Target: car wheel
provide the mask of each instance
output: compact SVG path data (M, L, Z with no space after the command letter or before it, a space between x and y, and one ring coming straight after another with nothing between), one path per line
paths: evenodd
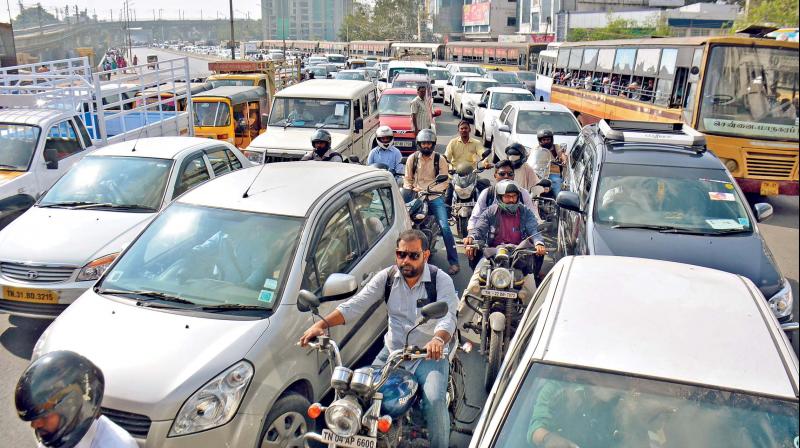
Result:
M476 136L480 136L482 135L482 131L479 131L478 127L476 125L475 130L475 136L478 137Z
M451 102L451 109L452 115L457 117L457 111L456 111L454 102Z
M483 142L483 146L487 148L489 148L492 146L492 142L487 133L486 132L485 127L483 131L482 130Z
M259 447L264 448L305 448L304 434L315 429L314 422L305 415L310 403L306 398L296 393L290 393L277 401L267 415L260 438Z

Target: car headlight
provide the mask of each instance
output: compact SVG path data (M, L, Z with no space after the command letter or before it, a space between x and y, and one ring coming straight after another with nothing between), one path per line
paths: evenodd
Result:
M80 271L76 279L78 281L87 281L99 279L102 275L113 262L120 253L112 253L114 254L109 254L94 260L85 265Z
M729 159L723 158L721 160L724 164L727 169L732 173L737 172L739 167L737 161L733 159Z
M327 427L337 435L341 437L351 437L357 434L361 426L362 408L357 404L355 396L349 395L332 403L325 411L325 420Z
M776 318L782 318L792 314L793 298L791 287L787 280L784 280L784 285L782 289L768 300L769 305Z
M263 153L256 151L247 150L243 150L242 152L245 157L252 162L259 164L263 163Z
M513 280L513 276L511 272L504 268L499 268L492 271L490 278L491 286L497 288L504 289L510 286Z
M243 398L247 388L254 374L254 368L249 362L242 360L232 366L207 383L191 396L184 404L177 415L169 433L169 437L186 435L214 428L228 423L234 416Z

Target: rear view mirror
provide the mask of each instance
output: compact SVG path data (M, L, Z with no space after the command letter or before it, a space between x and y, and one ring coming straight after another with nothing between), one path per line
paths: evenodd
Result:
M579 196L575 193L570 191L561 191L558 195L556 199L556 204L561 208L579 213L583 213L582 209L581 211Z
M434 109L433 114L434 117L438 117L442 115L442 110L437 108L438 109Z
M485 102L480 102L476 105L480 108L486 108L487 106Z
M59 164L58 163L58 154L56 148L45 148L43 155L46 165L46 169L58 169Z
M405 165L407 163L408 157L402 157L400 161L400 164Z
M438 183L442 183L446 182L449 178L448 175L444 174L440 174L435 178L435 182Z
M302 312L316 312L316 311L320 305L320 299L311 292L307 290L302 290L298 293L297 304L298 309Z
M345 299L353 295L357 291L358 287L355 277L349 274L333 273L328 277L323 286L322 291L322 296L319 300L320 302L337 301Z
M420 311L421 314L425 320L436 319L441 319L447 314L448 310L448 306L446 302L440 301L436 301L438 302L431 303L424 306Z
M498 127L498 131L501 132L506 133L510 133L510 127L507 125L503 124Z
M484 159L489 156L492 152L492 150L490 149L486 149L482 154L481 158Z
M362 117L356 117L354 123L355 131L359 131L363 129L364 126L363 119Z
M757 222L762 222L772 217L774 210L771 204L767 203L757 203L754 205L754 209L756 216Z

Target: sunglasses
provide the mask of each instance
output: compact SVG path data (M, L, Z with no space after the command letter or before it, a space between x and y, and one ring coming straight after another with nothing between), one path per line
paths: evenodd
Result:
M406 251L396 250L396 255L397 259L401 260L406 258L410 258L412 260L418 260L423 254L423 252L412 252Z
M512 178L514 176L514 172L512 171L500 171L496 174L500 177Z

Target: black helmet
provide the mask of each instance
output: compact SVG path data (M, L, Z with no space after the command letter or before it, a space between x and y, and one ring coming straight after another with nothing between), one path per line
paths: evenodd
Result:
M537 132L537 138L540 142L543 138L549 138L552 140L554 136L552 130L548 129L542 129Z
M324 155L331 147L331 134L327 130L321 129L317 129L312 136L311 141L314 151L320 156ZM318 142L325 142L324 150L318 150L314 145Z
M70 351L56 351L47 354L32 362L20 377L15 390L15 403L19 417L24 421L32 421L55 413L60 416L57 431L50 433L37 429L36 437L45 447L71 448L78 444L100 413L100 406L104 390L104 377L99 368L83 356Z
M518 169L524 164L527 159L528 155L527 149L522 144L518 143L513 143L505 148L505 153L508 159L512 161L513 167L514 169Z
M512 180L505 179L498 182L495 187L496 200L498 205L501 210L511 213L516 213L520 206L521 198L520 187ZM517 202L514 204L505 204L502 200L502 196L509 193L517 193Z

